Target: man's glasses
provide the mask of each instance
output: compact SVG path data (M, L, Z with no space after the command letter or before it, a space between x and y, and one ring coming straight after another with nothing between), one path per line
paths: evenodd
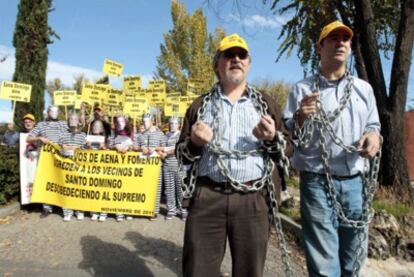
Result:
M224 51L224 53L223 54L226 59L234 59L237 55L240 60L245 60L249 56L247 51L235 51L227 50L229 51Z

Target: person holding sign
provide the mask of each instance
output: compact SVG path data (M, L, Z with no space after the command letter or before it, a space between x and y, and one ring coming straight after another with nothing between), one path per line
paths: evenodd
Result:
M110 139L109 148L114 149L121 153L124 153L128 151L132 150L133 142L131 138L131 128L128 121L127 117L123 116L117 116L114 123L116 135ZM116 214L116 219L119 223L125 219L125 214ZM132 218L131 216L127 216L127 220L131 220Z
M163 151L165 144L165 136L157 126L153 126L152 116L149 114L145 114L143 117L143 123L145 130L141 136L137 137L137 141L135 141L135 145L142 151L143 155L150 156L159 155L163 159L165 155ZM154 215L150 220L156 220L160 209L160 202L162 186L162 169L160 175L158 182L157 196L156 201L156 205Z
M57 106L49 106L47 110L47 119L38 123L33 130L29 135L26 141L30 143L33 142L39 142L43 144L46 144L50 142L54 143L58 143L60 137L63 133L67 131L68 127L67 122L58 120L59 110ZM41 215L41 219L42 218L46 217L52 213L52 206L47 204L43 204L43 210Z
M181 187L182 179L179 174L178 167L178 162L175 155L175 146L178 140L180 135L179 124L179 119L176 117L171 117L169 120L169 131L166 135L166 143L163 152L165 156L162 168L163 172L164 181L165 187L165 192L167 200L167 211L166 220L172 219L172 218L177 215L177 210L181 214L181 218L185 220L188 214L187 210L182 207L182 189Z
M14 125L14 123L8 123L6 132L4 134L3 139L1 143L3 145L5 145L9 147L15 147L18 145L19 141L19 133L15 130Z
M22 132L25 133L29 133L34 129L35 123L35 118L33 114L27 113L29 114L24 115L23 120L23 128Z
M61 154L66 157L73 157L75 150L80 148L84 148L86 143L86 134L80 131L82 130L79 117L76 112L72 112L68 118L68 125L69 129L64 133L60 137L58 143L61 147ZM73 210L65 208L62 208L64 217L63 216L63 221L67 222L70 221L73 214ZM78 220L84 220L84 211L76 211L76 216Z
M263 276L270 226L269 213L271 209L275 221L277 203L274 196L274 188L272 176L273 162L286 164L285 155L292 153L292 144L288 133L285 129L274 99L267 94L259 92L246 81L251 62L249 49L245 40L235 33L221 40L213 61L213 68L219 81L208 93L201 96L194 101L186 113L180 138L177 146L177 157L180 163L191 164L190 177L190 184L183 186L183 193L186 198L190 198L189 213L185 228L183 252L183 277L196 276L200 277L220 276L220 269L228 239L230 246L233 264L232 269L233 276L247 276L256 277ZM278 182L280 176L276 170Z
M103 122L100 120L95 120L92 124L91 130L92 138L89 134L86 139L86 145L88 149L101 150L106 150L107 148L106 138L106 134ZM95 212L91 212L91 220L94 221L99 220L99 222L103 222L106 221L107 215L107 213L101 213L99 214Z

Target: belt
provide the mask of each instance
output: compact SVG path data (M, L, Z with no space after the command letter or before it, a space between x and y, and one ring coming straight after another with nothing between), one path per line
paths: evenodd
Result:
M198 177L197 178L197 184L201 186L205 186L208 187L213 190L216 191L220 192L224 194L231 194L237 192L241 192L235 189L234 189L230 182L226 181L227 182L217 182L213 180L206 176L200 176ZM258 181L256 180L251 180L253 181L248 181L244 183L243 184L247 186L252 186L254 182Z
M343 180L347 180L352 179L361 175L361 173L355 173L357 174L349 175L342 175L344 176L338 175L331 175L332 179L339 180L339 181ZM317 175L326 176L326 174L322 173L317 173L305 171L302 171L303 173L308 174L313 174Z

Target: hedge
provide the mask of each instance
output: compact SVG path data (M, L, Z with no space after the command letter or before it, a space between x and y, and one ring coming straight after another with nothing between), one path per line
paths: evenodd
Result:
M18 148L4 146L0 146L0 205L6 204L10 199L15 198L19 196L20 188L19 164L18 153Z

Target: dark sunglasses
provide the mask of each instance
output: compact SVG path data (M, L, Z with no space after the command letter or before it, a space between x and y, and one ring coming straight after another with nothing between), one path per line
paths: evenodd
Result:
M224 51L223 56L227 59L234 59L237 55L239 58L239 59L243 60L247 58L249 56L247 51L234 51L228 50L230 51Z

